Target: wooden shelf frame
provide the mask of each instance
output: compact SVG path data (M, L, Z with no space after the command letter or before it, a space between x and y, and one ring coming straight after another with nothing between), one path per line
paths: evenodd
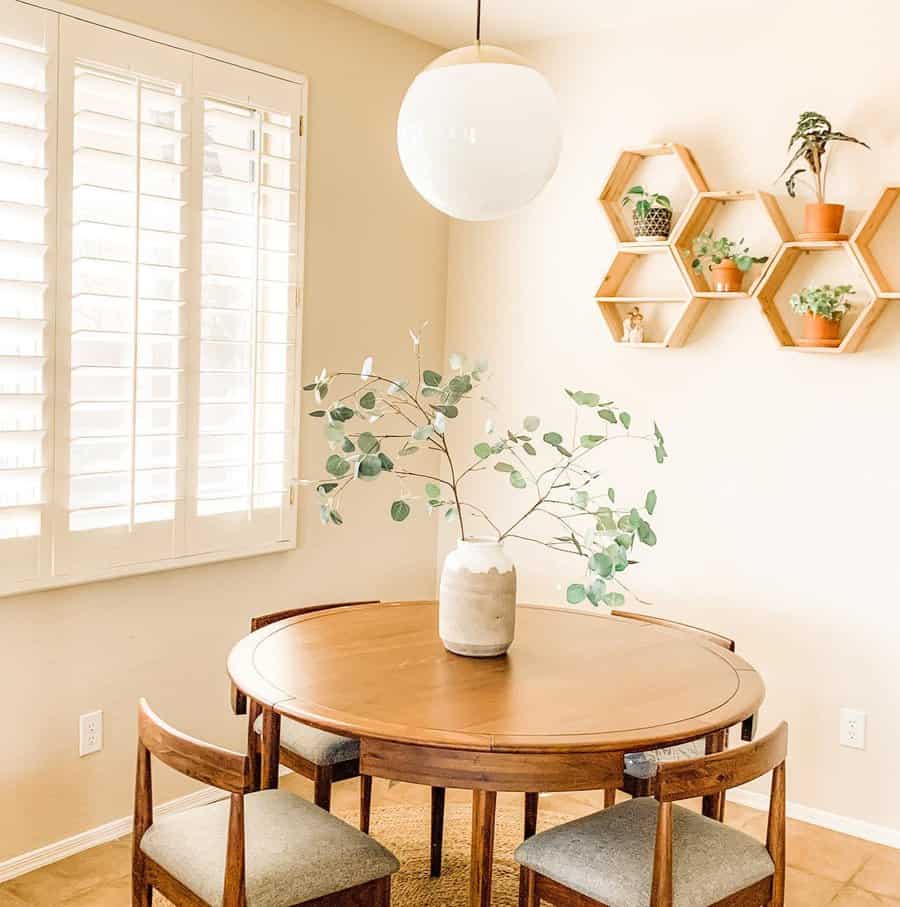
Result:
M778 342L782 347L803 352L838 354L856 352L886 306L886 299L876 290L849 241L819 242L796 241L783 244L764 274L756 289L755 297ZM863 307L838 347L812 347L800 346L779 312L776 302L777 295L791 271L804 254L836 251L843 253L857 274L864 290L871 298Z
M706 307L707 300L691 296L690 288L685 284L683 295L675 296L622 296L619 291L632 268L644 255L664 255L671 261L679 280L683 281L670 243L638 244L626 243L620 245L609 269L595 295L595 300L613 339L620 346L638 349L679 347L684 344ZM635 344L626 343L621 340L624 328L620 306L648 305L665 304L679 307L677 314L669 326L662 340Z
M671 237L677 263L686 282L698 297L706 299L743 299L752 297L781 246L794 241L795 237L774 196L770 193L759 190L741 191L701 191L689 205ZM696 274L689 264L693 257L692 247L694 239L704 231L719 207L733 203L751 204L757 208L772 231L774 239L774 251L746 291L734 292L718 292L711 290L705 276Z
M663 143L623 149L617 157L598 199L618 243L637 247L649 245L670 245L671 239L666 243L640 243L635 241L631 221L621 203L622 199L632 184L632 177L643 160L662 155L671 155L678 161L694 193L708 191L708 185L690 149L677 143Z
M872 285L882 299L900 299L900 290L896 289L884 273L871 247L873 241L900 196L900 184L884 186L876 203L864 216L850 240L856 254Z

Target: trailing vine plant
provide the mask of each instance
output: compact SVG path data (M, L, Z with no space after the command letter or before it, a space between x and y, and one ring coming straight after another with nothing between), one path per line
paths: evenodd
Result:
M542 431L539 417L526 416L519 427L498 430L491 418L486 421L483 434L464 464L448 442L448 428L474 400L493 406L480 390L489 365L456 353L449 357L447 374L423 366L420 332L410 330L416 361L415 380L378 374L369 356L358 371L322 372L302 389L314 395L318 407L309 414L323 420L329 451L324 464L325 478L302 482L316 487L323 524L342 525L341 501L353 486L387 477L399 483L399 493L389 509L392 520L402 523L417 504L456 522L460 538L473 538L475 527L489 527L492 538L522 540L577 557L582 563L585 578L568 586L566 599L573 605L584 600L616 606L624 602L621 574L633 564L636 545L654 546L658 540L649 520L658 504L655 490L647 492L641 506L622 506L593 460L596 453L610 443L641 442L650 445L659 464L667 458L663 435L654 422L651 434L633 433L631 414L594 392L565 390L574 408L572 432ZM531 493L521 515L503 527L467 495L466 480L476 472L492 471L517 493ZM427 451L438 456L440 468L419 467L416 455ZM539 525L556 527L552 534L541 534ZM581 427L587 416L593 427Z

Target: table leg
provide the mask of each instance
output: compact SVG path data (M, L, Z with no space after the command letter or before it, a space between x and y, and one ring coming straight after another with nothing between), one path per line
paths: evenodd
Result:
M442 869L442 856L444 825L444 818L446 794L446 789L442 787L431 787L431 825L430 848L430 875L435 878L440 877Z
M497 793L492 791L473 790L471 858L469 900L469 907L490 907L491 895L495 821Z
M539 794L535 792L526 792L525 797L524 828L524 841L536 834L539 805ZM524 866L520 868L519 891L519 907L530 907L529 880L528 871Z
M723 823L725 811L725 791L703 797L702 811L704 816ZM706 738L706 754L710 755L724 751L727 746L728 738L728 729L714 733Z
M261 757L260 786L262 790L277 788L278 784L280 737L280 715L269 708L263 708L263 715L261 745Z

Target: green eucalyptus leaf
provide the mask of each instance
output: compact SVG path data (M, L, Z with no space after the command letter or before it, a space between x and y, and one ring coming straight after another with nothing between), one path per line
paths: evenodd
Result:
M317 382L313 382L302 386L302 390L307 392L315 390L317 386Z
M342 446L342 450L346 453L353 453L356 449L353 441L349 438L345 437Z
M407 442L401 448L398 453L401 457L409 456L414 454L420 449L416 446L412 445Z
M341 423L329 425L326 429L326 438L331 442L337 443L343 441L345 436L344 430Z
M527 487L527 483L524 477L516 470L515 470L509 474L509 479L510 483L514 488L523 489Z
M613 503L615 503L616 495L614 488L610 487L607 491L607 495L609 499Z
M494 465L494 469L499 472L507 473L511 473L515 471L515 468L511 465L504 462L499 462Z
M332 420L336 422L344 422L349 420L355 415L355 411L351 408L346 406L337 406L330 411L329 415Z
M332 523L336 525L343 525L343 519L339 513L335 509L330 509L329 513L329 517Z
M604 442L606 439L603 435L587 434L581 436L580 441L581 446L588 448L592 448Z
M523 443L523 449L525 453L531 456L536 456L536 450L531 443L527 441Z
M375 479L382 471L382 464L378 455L370 454L361 459L358 465L358 476L362 479Z
M474 446L474 454L481 459L485 459L491 456L491 446L485 442L480 442Z
M472 390L472 385L470 375L461 375L452 378L448 385L450 391L461 397L468 393Z
M337 477L341 477L347 474L350 469L350 463L338 454L333 454L326 460L326 469L328 473Z
M427 483L425 486L425 493L428 498L433 499L438 499L441 495L440 487L435 483Z
M557 445L556 448L559 454L567 458L572 458L572 453L568 449L561 445Z
M413 439L417 441L426 441L431 437L434 431L433 426L429 424L418 428L412 434Z
M317 485L317 492L322 495L327 495L338 487L338 483L334 482L322 482Z
M613 561L608 555L599 552L592 555L589 560L588 565L590 570L599 574L604 578L609 576L613 571Z
M654 512L657 504L657 494L654 489L647 493L645 501L645 508L651 516Z
M607 409L602 409L597 412L598 416L605 421L612 424L616 424L617 418L611 410Z
M376 398L374 392L368 391L360 398L359 403L360 408L368 410L372 410L375 406L376 402Z
M393 501L390 512L393 520L397 522L402 522L410 515L410 508L407 502L402 500Z
M543 441L548 444L555 447L561 444L563 440L562 436L556 432L548 432L543 435Z
M601 599L606 605L612 608L615 608L623 606L625 602L624 595L618 592L610 592L604 594Z
M374 435L368 432L363 432L357 440L358 447L363 453L368 454L374 453L378 451L380 447L380 443Z
M378 458L381 463L382 470L389 472L394 470L394 464L390 457L383 452L378 452Z
M586 594L586 590L583 584L570 584L567 589L566 596L567 602L571 604L578 604L585 600Z
M523 421L523 428L529 432L536 432L540 425L540 419L535 416L528 416Z
M448 418L456 418L459 413L458 407L454 405L443 405L433 404L432 409Z
M442 376L438 373L432 370L425 370L423 373L423 381L426 386L433 388L437 387L441 384Z
M631 424L631 415L627 412L621 412L619 415L619 420L625 429L628 430Z
M326 415L326 410L316 410L309 413L310 417L320 418Z

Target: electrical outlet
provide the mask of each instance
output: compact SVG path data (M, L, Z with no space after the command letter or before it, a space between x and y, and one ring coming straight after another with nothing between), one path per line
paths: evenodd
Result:
M840 745L860 749L865 749L866 712L843 708L840 712Z
M103 745L103 713L99 710L81 715L79 721L79 753L82 757L101 750Z

